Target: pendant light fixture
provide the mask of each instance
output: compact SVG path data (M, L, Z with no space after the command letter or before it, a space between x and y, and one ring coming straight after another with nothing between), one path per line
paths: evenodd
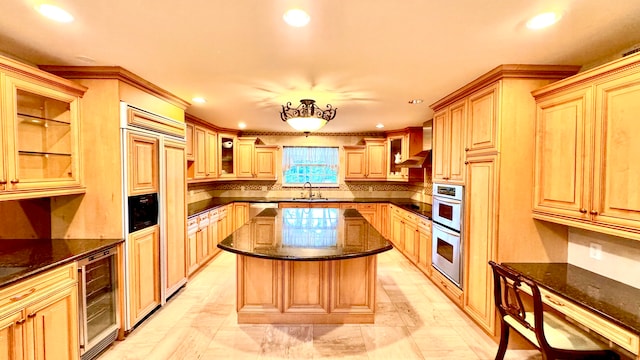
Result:
M309 99L302 99L299 106L295 107L291 107L291 102L287 102L287 104L282 106L281 119L286 122L292 127L308 136L310 132L314 132L318 130L335 117L337 109L328 104L326 110L322 110L315 105L315 100Z

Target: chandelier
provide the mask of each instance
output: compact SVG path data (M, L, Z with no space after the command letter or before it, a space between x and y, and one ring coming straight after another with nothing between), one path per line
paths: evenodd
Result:
M318 130L335 117L337 109L328 104L326 110L322 110L315 105L315 100L309 99L302 99L298 107L293 108L291 102L287 102L287 104L282 106L281 119L287 123L296 130L304 132L307 137L310 133Z

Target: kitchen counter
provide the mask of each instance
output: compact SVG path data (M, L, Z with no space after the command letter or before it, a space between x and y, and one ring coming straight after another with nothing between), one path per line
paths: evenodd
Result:
M253 218L217 245L219 248L236 254L275 260L295 260L302 261L325 260L339 260L374 255L392 249L392 244L386 239L354 209L320 208L309 209L303 208L289 208L285 209L266 209Z
M558 294L580 305L606 319L636 334L640 334L640 290L625 284L567 263L505 263L502 264L514 270L535 282L541 287Z
M0 287L2 287L55 267L80 259L94 252L111 247L124 241L123 239L1 239L0 244Z
M328 203L388 203L397 206L431 220L431 212L432 214L431 204L417 201L407 198L336 198L306 200L308 199L276 198L254 197L219 197L193 203L188 205L188 216L190 217L209 210L235 202L264 203L295 202Z

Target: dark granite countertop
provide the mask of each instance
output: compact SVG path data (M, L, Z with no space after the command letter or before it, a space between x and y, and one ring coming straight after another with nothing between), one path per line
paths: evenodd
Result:
M432 212L431 204L421 202L407 198L342 198L315 200L294 200L291 198L271 198L257 197L259 198L240 197L236 198L232 197L219 197L193 203L188 205L188 216L190 217L209 210L235 202L264 203L297 202L328 203L387 203L395 205L416 214L426 218L430 220Z
M123 239L1 239L0 244L0 287L2 287L49 269L80 259L94 252L106 249L124 241Z
M284 209L265 209L221 242L217 247L237 254L276 260L316 261L327 260L339 260L374 255L392 249L392 244L386 239L355 209L319 208L286 208Z
M640 335L640 290L625 284L581 268L567 263L505 263L505 265L520 273L539 284L539 286L558 294L619 325L635 333Z

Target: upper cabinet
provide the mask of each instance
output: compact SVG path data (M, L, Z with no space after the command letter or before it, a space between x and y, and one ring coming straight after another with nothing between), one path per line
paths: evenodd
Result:
M464 184L464 145L465 123L467 108L467 104L466 100L462 100L445 107L435 112L433 122L433 159L432 178L433 182L460 184Z
M344 146L345 156L345 181L356 180L360 181L365 180L373 180L380 181L386 179L387 172L386 161L387 153L386 151L387 143L384 138L366 138L364 141L365 145Z
M0 56L0 73L3 108L0 108L0 144L3 150L0 159L0 200L50 196L80 193L84 192L82 180L79 123L80 100L86 89L82 86Z
M218 161L218 178L236 178L237 160L237 139L236 135L230 134L218 134L218 150L219 154Z
M422 151L423 147L423 131L422 127L410 127L405 129L387 132L386 161L386 169L387 167L386 180L388 181L419 182L424 180L424 172L422 168L405 168L397 165L412 156Z
M640 113L640 55L633 55L596 68L533 92L537 105L534 214L536 218L629 238L640 239L640 194L637 190L637 183L640 176L640 163L633 154L640 154L640 144L635 137L640 131L640 123L637 118Z

